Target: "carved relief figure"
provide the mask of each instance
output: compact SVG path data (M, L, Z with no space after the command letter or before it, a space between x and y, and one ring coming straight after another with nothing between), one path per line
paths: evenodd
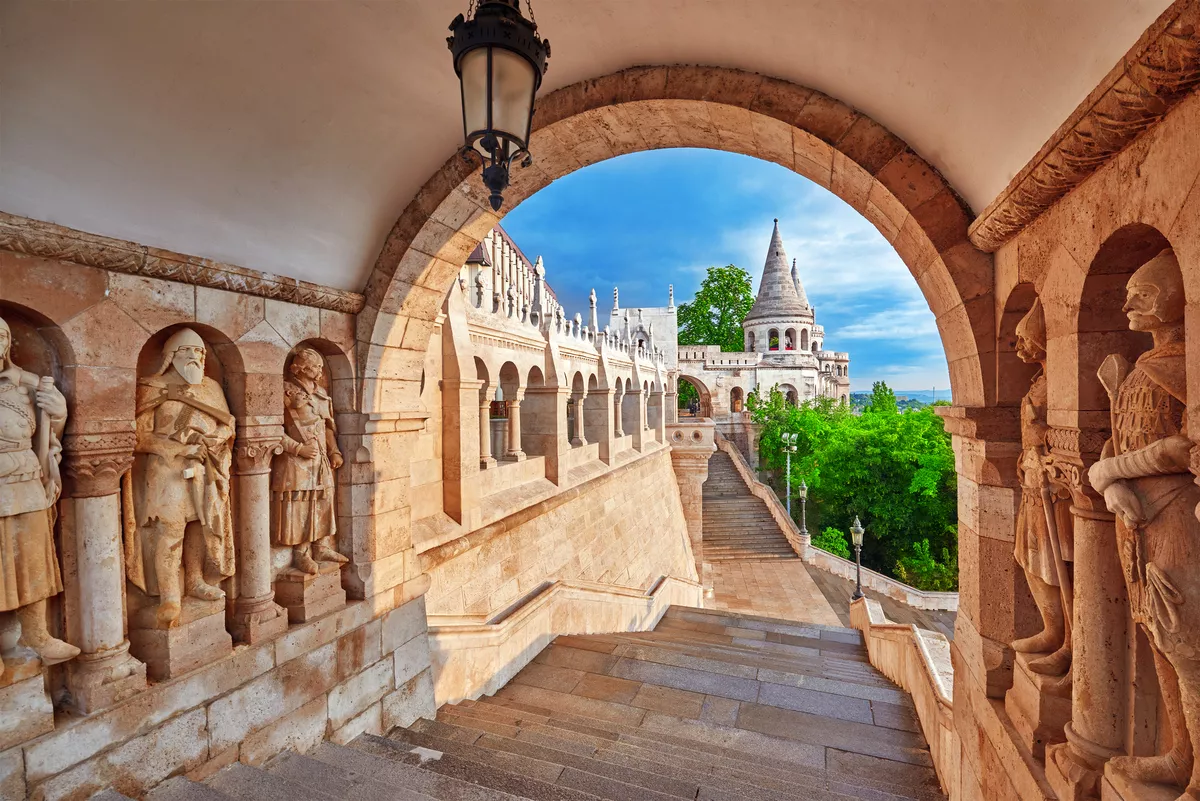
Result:
M81 650L49 634L46 620L47 599L63 590L52 530L56 506L61 490L59 467L62 449L60 440L67 417L66 400L49 377L41 377L21 369L11 361L12 335L7 322L0 318L0 612L16 611L21 627L21 643L32 649L46 665L75 658ZM0 676L5 666L0 659Z
M1183 285L1178 260L1169 248L1141 267L1128 281L1125 309L1132 330L1152 333L1154 346L1131 365L1117 354L1109 356L1098 373L1111 398L1112 434L1101 459L1089 471L1090 482L1116 516L1117 544L1134 621L1144 628L1150 640L1168 725L1170 751L1156 756L1127 756L1110 759L1110 768L1133 779L1188 787L1184 798L1200 799L1200 777L1194 769L1194 750L1200 737L1200 523L1194 513L1200 493L1188 469L1191 442L1187 436Z
M1046 441L1047 423L1046 335L1043 311L1040 302L1036 301L1017 327L1017 354L1025 363L1041 365L1020 405L1022 449L1017 471L1022 487L1015 536L1015 559L1024 571L1031 592L1043 621L1043 630L1032 636L1015 641L1012 647L1019 653L1045 655L1028 661L1030 671L1049 676L1062 676L1069 670L1071 656L1070 634L1071 606L1070 578L1066 564L1071 552L1071 523L1069 514L1054 501L1045 466L1048 450Z
M333 537L336 532L334 505L335 485L334 472L344 464L336 439L336 429L331 399L322 384L324 376L324 360L316 350L304 347L293 359L285 388L283 453L276 459L272 478L273 522L273 540L280 545L293 546L293 567L308 574L317 574L319 561L343 563L349 560L333 548Z
M157 623L164 628L178 624L183 594L207 601L221 600L225 594L216 584L234 573L234 547L229 497L234 421L219 383L203 374L207 350L203 339L191 329L181 329L167 338L158 372L138 382L136 423L137 439L133 483L135 530L126 533L127 578L149 596L158 596ZM181 564L185 583L179 585Z

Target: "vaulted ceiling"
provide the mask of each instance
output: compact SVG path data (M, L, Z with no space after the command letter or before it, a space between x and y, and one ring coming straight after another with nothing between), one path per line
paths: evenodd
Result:
M145 2L59 2L8 0L0 8L0 210L350 290L360 290L388 230L413 195L462 142L457 83L445 45L446 25L467 0ZM978 213L996 196L1165 8L1166 0L579 0L534 0L539 28L554 44L544 91L635 65L688 63L742 68L817 88L873 116L935 165Z

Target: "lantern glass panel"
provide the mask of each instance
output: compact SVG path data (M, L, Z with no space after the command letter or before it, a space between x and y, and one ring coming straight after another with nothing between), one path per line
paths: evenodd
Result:
M460 62L463 111L464 109L464 136L469 142L472 135L488 128L487 114L488 104L487 90L488 86L488 48L477 48L463 55Z
M535 87L536 74L533 65L522 56L500 48L493 48L493 130L507 134L527 145L531 118L531 109Z

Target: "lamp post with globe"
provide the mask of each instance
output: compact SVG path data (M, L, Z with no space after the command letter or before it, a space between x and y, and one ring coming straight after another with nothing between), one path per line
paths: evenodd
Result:
M856 589L851 600L855 600L865 597L862 591L861 578L861 549L863 542L864 530L857 515L850 529L855 552L856 562Z

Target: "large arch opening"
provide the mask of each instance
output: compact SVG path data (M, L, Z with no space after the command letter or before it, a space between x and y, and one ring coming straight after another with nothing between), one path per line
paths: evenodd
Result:
M703 147L737 152L779 163L829 189L870 220L896 250L916 280L936 319L949 366L954 403L961 406L984 406L995 399L994 375L985 374L982 364L994 348L995 310L992 301L992 259L966 240L970 211L939 174L899 139L870 118L814 90L769 77L716 67L651 67L626 70L555 91L540 100L531 147L539 159L530 169L517 169L505 200L509 209L556 178L615 155L662 147ZM504 214L491 212L476 169L454 156L426 184L396 222L376 262L360 322L360 338L368 371L362 387L364 410L407 409L417 405L404 369L381 369L395 364L388 351L423 348L426 342L397 331L397 319L431 321L463 261Z

